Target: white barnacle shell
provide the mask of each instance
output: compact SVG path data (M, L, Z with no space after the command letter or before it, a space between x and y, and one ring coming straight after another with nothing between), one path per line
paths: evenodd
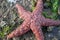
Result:
M17 0L6 0L11 3L16 3Z

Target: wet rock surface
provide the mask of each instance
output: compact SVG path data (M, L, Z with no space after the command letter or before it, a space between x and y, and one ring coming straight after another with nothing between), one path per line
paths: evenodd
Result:
M50 31L48 28L49 31L45 33L45 36L46 40L60 40L60 27L54 27L49 29L51 29Z

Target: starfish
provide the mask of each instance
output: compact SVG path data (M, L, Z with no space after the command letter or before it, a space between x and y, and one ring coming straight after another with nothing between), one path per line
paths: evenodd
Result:
M33 33L34 33L37 40L44 40L43 32L42 31L41 27L44 26L55 26L60 25L60 21L59 20L55 20L47 18L46 18L42 15L43 9L43 1L41 0L37 0L37 3L35 8L32 12L28 11L25 10L21 5L17 4L16 4L15 8L16 7L18 11L19 17L23 19L24 21L20 26L15 29L17 30L15 30L8 35L7 36L8 39L12 38L16 36L22 35L29 31L31 29Z

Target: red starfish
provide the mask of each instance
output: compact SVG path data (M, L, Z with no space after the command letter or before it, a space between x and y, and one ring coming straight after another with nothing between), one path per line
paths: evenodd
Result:
M46 18L42 15L43 5L43 1L42 0L38 0L37 3L37 4L34 10L32 11L34 12L31 12L24 10L25 9L18 4L16 4L16 9L17 7L19 15L23 20L24 18L24 21L17 29L12 32L10 33L12 34L7 35L7 38L12 38L19 35L22 35L31 29L35 35L36 39L39 40L44 40L44 38L41 28L43 26L53 26L60 25L60 21L58 19L57 21L50 19Z

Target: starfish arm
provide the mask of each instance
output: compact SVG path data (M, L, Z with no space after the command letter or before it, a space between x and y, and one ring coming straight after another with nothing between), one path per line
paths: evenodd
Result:
M44 20L43 26L56 26L60 25L60 20L56 20L50 19L45 19L45 22Z
M42 13L43 7L43 1L42 0L38 0L37 3L37 4L35 8L32 13L35 14L39 13L40 15Z
M13 38L13 37L17 36L22 35L31 29L28 27L30 25L26 23L28 22L24 21L23 24L22 24L15 30L8 35L7 34L7 39Z
M29 16L30 16L30 14L31 12L25 10L21 5L17 4L16 5L15 7L17 8L18 12L20 18L25 19Z
M33 32L34 33L37 40L44 40L44 38L41 28L41 26L37 26L35 23L31 23L31 26L30 27Z

